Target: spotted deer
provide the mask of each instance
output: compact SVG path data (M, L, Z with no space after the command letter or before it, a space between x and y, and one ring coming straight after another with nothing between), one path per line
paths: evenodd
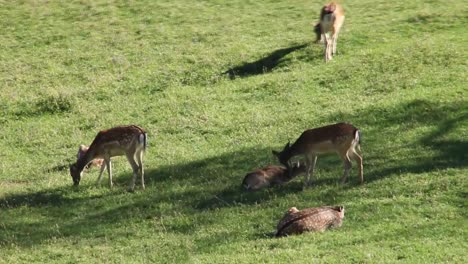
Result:
M310 208L299 210L295 207L290 207L283 217L279 222L277 226L277 231L275 236L279 237L302 233L311 231L322 232L328 229L341 227L344 217L345 209L344 211L344 206L322 206L324 207Z
M144 129L138 126L132 125L127 126L120 126L105 130L99 132L84 155L78 159L78 161L70 166L70 173L75 186L79 185L84 168L91 162L96 159L103 159L104 161L96 184L100 185L103 171L106 166L109 177L109 184L111 188L113 187L112 176L112 169L111 158L117 156L121 156L125 155L133 170L133 177L129 186L129 192L134 190L137 174L141 177L142 188L145 189L144 179L143 159L147 143L147 135Z
M363 169L362 158L355 149L360 150L360 131L352 125L347 123L338 123L332 125L306 130L300 136L291 146L289 141L281 152L273 151L273 153L286 168L291 172L291 158L297 156L304 156L306 161L306 170L304 182L304 189L309 183L310 178L313 178L313 174L318 156L319 154L336 152L340 157L344 164L344 172L341 181L342 183L346 182L350 170L352 166L351 159L355 160L358 164L361 185L363 182Z
M255 191L267 187L271 185L278 185L283 184L288 182L298 175L303 174L306 170L306 165L300 162L293 164L291 174L287 171L286 167L281 166L271 165L261 168L247 174L244 178L242 184L244 188L248 191Z
M105 164L103 159L93 159L86 167L85 165L85 169L89 169L91 167L96 166L101 168L102 171L105 167ZM83 156L85 155L89 148L88 146L84 145L80 145L77 154L77 160L78 160Z
M343 7L339 4L335 2L331 2L322 7L320 15L320 19L319 23L315 25L314 30L317 36L316 42L323 42L325 46L325 62L332 60L332 55L336 55L336 49L338 36L341 28L344 22L345 16Z

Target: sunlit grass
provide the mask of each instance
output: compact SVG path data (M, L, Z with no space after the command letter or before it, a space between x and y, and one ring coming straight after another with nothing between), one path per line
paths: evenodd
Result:
M177 1L164 2L158 1L2 1L0 12L0 106L0 263L124 262L199 263L309 263L313 262L386 263L392 262L425 263L439 262L462 263L467 256L467 195L468 103L466 99L466 16L466 5L461 1L345 1L346 20L338 42L338 54L330 64L323 64L322 46L313 44L312 26L316 21L322 3L305 1ZM252 169L276 162L270 151L279 149L306 129L346 120L361 129L365 184L358 185L357 170L352 170L348 184L338 185L343 166L335 155L318 158L315 185L302 192L302 178L285 185L252 193L245 193L240 187L243 176ZM107 174L100 189L93 186L99 170L94 169L86 173L80 187L73 188L67 165L74 161L79 144L89 144L99 130L122 124L139 124L148 131L149 145L145 161L147 190L126 193L132 170L123 157L114 160L115 186L113 190L106 188ZM347 208L343 227L329 232L276 239L272 235L281 216L291 205L300 208L340 204Z

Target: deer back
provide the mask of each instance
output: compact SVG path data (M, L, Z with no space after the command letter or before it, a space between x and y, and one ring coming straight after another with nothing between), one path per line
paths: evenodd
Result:
M341 227L344 216L344 206L337 206L333 207L325 206L326 207L309 208L299 211L294 207L289 209L277 225L277 231L276 236L282 236L294 234L300 234L307 231L323 231L329 228Z

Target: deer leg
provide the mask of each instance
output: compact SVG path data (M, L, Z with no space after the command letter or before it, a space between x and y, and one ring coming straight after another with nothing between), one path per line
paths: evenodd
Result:
M333 40L326 34L324 34L325 56L325 62L327 62L331 60L332 58L331 52L332 50Z
M335 55L336 53L336 49L338 36L338 32L336 32L332 38L332 55Z
M336 53L336 49L338 36L343 23L344 23L344 17L340 17L336 18L333 28L333 47L332 54L335 55Z
M138 165L135 161L134 159L135 155L133 155L127 154L126 156L128 161L130 164L132 168L133 172L132 180L131 181L128 189L129 191L133 191L135 186L135 184L139 169Z
M96 183L96 186L100 186L102 178L102 175L106 167L106 163L104 162L101 164L99 176Z
M359 174L360 178L360 182L362 185L364 181L363 174L363 160L361 156L357 153L355 149L352 149L351 153L351 157L358 163Z
M306 188L309 185L311 177L313 181L313 175L317 159L317 156L315 155L311 155L306 157L306 173L304 183L304 187L302 188Z
M112 164L110 158L105 158L105 162L107 169L109 177L109 185L111 189L113 187L112 174Z
M343 160L344 166L344 171L343 176L341 180L342 185L343 184L345 183L347 178L349 174L349 172L352 166L352 164L349 157L347 152L343 153L345 154L340 154L341 159Z
M144 175L143 160L144 153L143 151L139 151L139 153L137 153L136 157L139 169L139 173L141 178L141 181L142 189L145 189Z

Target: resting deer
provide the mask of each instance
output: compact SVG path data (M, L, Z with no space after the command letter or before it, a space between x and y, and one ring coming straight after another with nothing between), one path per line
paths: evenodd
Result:
M350 170L352 166L351 159L353 159L358 163L360 180L361 184L363 183L363 170L362 157L357 153L356 148L360 150L360 132L357 128L350 124L344 123L338 123L331 125L307 130L303 132L293 145L288 142L281 152L272 151L277 156L280 162L291 172L291 158L297 156L304 156L306 161L306 172L304 182L304 189L309 183L309 179L312 178L318 155L324 153L336 152L344 162L344 172L341 181L342 183L346 182Z
M322 206L324 207L310 208L299 210L295 207L290 207L277 226L276 238L277 237L285 236L295 234L299 234L310 231L315 231L322 232L330 228L336 228L341 226L344 218L344 212L345 214L344 206Z
M325 62L332 60L332 55L336 55L336 47L337 43L338 35L343 24L345 19L344 10L341 5L335 2L332 2L325 5L321 10L320 18L320 22L315 26L314 30L317 35L317 42L324 42L325 48ZM318 34L322 34L319 40Z
M96 184L100 185L101 180L104 167L106 167L109 175L109 184L111 188L113 187L111 160L112 157L125 155L127 158L133 170L133 177L128 189L133 192L137 175L141 177L142 188L145 189L144 179L143 159L147 142L147 134L142 128L134 125L128 126L120 126L105 130L100 131L95 138L85 155L78 159L78 161L70 166L70 172L75 186L79 185L83 171L86 165L95 159L102 158L105 162L102 167Z
M260 169L254 171L249 173L245 176L242 184L245 189L249 191L254 191L271 185L282 184L287 183L295 177L305 172L306 168L305 164L302 164L298 162L292 166L292 171L290 174L285 167L281 166L270 165Z
M87 169L90 167L94 166L101 167L101 171L102 170L105 168L105 164L103 159L94 159L84 168ZM83 156L85 155L89 148L88 146L84 145L80 145L77 154L77 160L78 160Z

